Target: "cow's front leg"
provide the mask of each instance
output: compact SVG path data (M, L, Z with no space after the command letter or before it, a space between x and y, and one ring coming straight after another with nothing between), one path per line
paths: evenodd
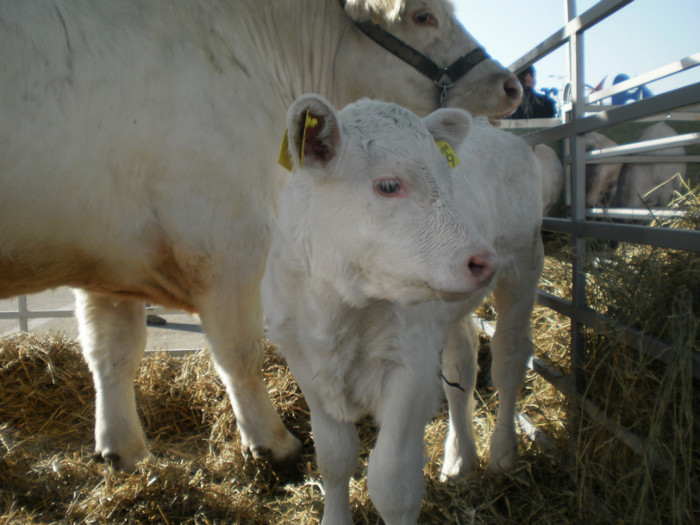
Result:
M385 386L381 408L377 416L379 428L376 444L369 461L367 474L370 497L386 525L404 525L416 523L421 509L424 484L423 468L424 464L424 432L431 415L436 409L440 391L438 370L423 369L418 373L399 368L392 373Z
M448 401L449 415L448 433L445 442L443 464L440 477L442 481L452 478L458 478L470 473L476 468L478 460L473 428L474 391L477 373L477 351L478 339L471 314L460 322L456 321L449 327L443 352L442 361L443 387Z
M137 414L133 382L145 347L146 335L145 310L143 302L118 300L109 296L75 290L76 302L76 311L79 327L79 337L85 358L93 377L96 394L95 439L96 457L110 461L123 470L133 470L138 462L149 455L144 434Z
M229 283L221 283L199 298L197 306L201 317L203 328L211 344L211 354L216 368L229 395L241 437L241 446L244 451L248 450L256 457L269 457L273 463L280 465L296 459L302 445L283 425L270 399L262 377L262 366L264 354L262 316L259 287L261 276L256 277L244 285L235 286Z

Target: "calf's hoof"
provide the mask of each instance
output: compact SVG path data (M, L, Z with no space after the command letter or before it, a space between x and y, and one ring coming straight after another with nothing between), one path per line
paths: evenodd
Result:
M439 478L440 482L446 482L450 480L455 480L463 478L474 472L478 464L478 457L475 455L466 455L464 456L458 456L451 458L444 462L441 471Z
M505 471L513 465L518 452L518 447L517 438L513 435L503 432L501 433L495 433L492 437L489 456L488 471L492 473L500 473Z

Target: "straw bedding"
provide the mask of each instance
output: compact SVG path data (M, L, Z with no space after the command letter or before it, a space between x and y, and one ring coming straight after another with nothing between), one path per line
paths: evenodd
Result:
M487 340L482 338L475 429L481 452L481 468L462 482L438 483L442 445L446 430L445 413L438 414L427 429L426 488L420 522L428 524L579 523L698 523L700 458L694 436L700 435L697 413L699 389L688 364L700 347L700 271L696 255L623 245L602 264L590 267L589 300L598 310L665 338L676 351L670 366L661 365L625 346L617 337L587 333L587 394L612 424L626 426L638 440L637 453L613 437L605 428L536 374L529 372L521 395L520 410L549 437L548 447L521 438L521 457L506 475L488 475L484 469L488 455L486 446L498 401L489 384ZM94 407L91 378L76 343L58 334L21 334L0 340L0 523L207 523L318 523L323 509L322 487L314 460L308 410L294 381L271 345L266 350L265 375L268 389L286 425L305 442L298 472L279 474L240 453L234 418L226 395L205 351L177 359L164 353L146 356L136 381L138 404L154 458L132 474L120 473L92 460ZM532 317L538 356L566 374L568 369L569 321L539 305ZM380 523L368 496L364 472L376 429L368 419L359 425L363 458L350 488L355 523ZM571 268L566 248L549 246L543 287L566 297ZM492 312L488 305L479 312L488 317ZM680 226L698 228L698 222Z

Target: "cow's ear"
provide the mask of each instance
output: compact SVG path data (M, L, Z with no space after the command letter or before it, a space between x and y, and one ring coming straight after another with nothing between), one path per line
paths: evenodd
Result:
M448 143L455 149L460 146L468 134L471 127L472 121L471 115L467 111L454 108L443 108L435 111L423 119L424 122L429 131L436 141L443 141Z
M404 10L405 6L405 0L346 0L345 9L349 16L358 22L382 20L387 23L393 23L400 17Z
M304 95L295 101L290 107L287 115L288 135L288 146L293 165L297 167L324 167L337 155L340 145L340 135L337 114L332 105L322 97L318 95Z

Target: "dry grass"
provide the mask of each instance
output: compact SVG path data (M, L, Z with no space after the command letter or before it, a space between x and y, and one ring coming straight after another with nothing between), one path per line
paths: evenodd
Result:
M230 404L206 354L199 353L180 359L161 354L147 356L136 383L142 419L157 459L133 474L120 473L92 460L93 395L90 375L75 343L57 335L21 335L0 342L0 443L0 523L224 523L318 523L323 501L310 438L308 410L295 384L272 348L267 348L266 377L271 394L287 425L306 441L299 480L289 481L278 477L266 466L241 455ZM491 476L482 471L464 481L444 484L437 481L446 426L443 413L427 428L426 498L420 523L521 523L537 516L541 523L560 523L577 519L571 502L576 492L570 473L564 472L553 458L524 441L523 456L512 471L502 476ZM362 444L361 466L351 488L354 519L359 523L379 523L368 496L363 474L375 434L371 421L359 424ZM483 443L492 427L495 399L486 385L479 390L482 401L475 422L478 436ZM527 409L553 403L553 413L561 412L561 399L536 401L533 378L529 379ZM562 432L562 421L549 421L550 430Z
M671 366L659 365L611 336L586 334L588 394L611 422L628 427L637 437L641 455L633 452L541 378L531 373L526 377L520 408L551 439L551 450L521 439L521 457L504 476L485 473L487 439L493 426L497 399L488 383L488 345L482 340L475 426L483 467L462 482L438 483L446 414L439 414L427 428L426 492L420 522L430 524L698 523L700 458L694 436L700 436L697 417L699 387L692 378L689 362L700 349L700 271L696 255L621 245L608 263L590 268L589 301L600 311L666 339L676 351ZM287 426L305 442L304 452L297 478L281 478L268 467L241 455L230 404L205 352L178 359L164 354L148 355L135 382L142 420L156 459L133 474L120 473L92 460L94 407L91 379L76 344L58 335L21 335L0 340L0 524L81 523L253 523L318 523L323 507L321 484L314 460L308 409L287 369L271 347L267 349L265 372L269 390ZM568 369L569 321L539 305L533 313L534 338L539 357L565 373ZM380 523L368 496L364 474L375 431L370 420L359 425L362 444L361 464L350 486L354 520L358 523ZM566 250L556 249L548 259L541 287L566 297L572 272ZM697 192L690 192L690 209L698 211ZM694 222L680 226L697 229L699 221ZM480 313L489 316L488 305Z

